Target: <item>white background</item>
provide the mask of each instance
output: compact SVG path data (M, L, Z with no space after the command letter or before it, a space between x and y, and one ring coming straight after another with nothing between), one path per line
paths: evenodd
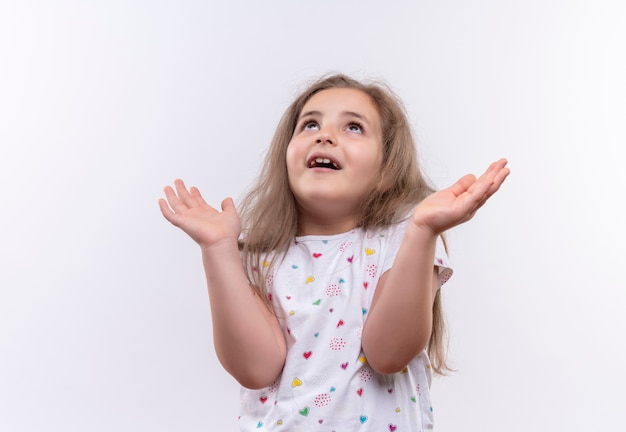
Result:
M235 431L239 386L220 367L213 350L208 298L197 245L163 219L156 204L164 186L179 177L201 188L208 201L217 205L224 196L240 197L255 176L278 119L294 95L311 79L330 71L386 80L403 98L417 133L424 168L437 187L445 187L468 171L478 173L501 155L510 159L511 177L473 221L449 233L455 276L445 288L445 304L451 333L450 358L458 372L433 382L437 431L616 431L623 425L626 285L621 274L625 252L623 150L626 144L626 6L620 0L320 1L16 1L4 0L0 7L0 431Z

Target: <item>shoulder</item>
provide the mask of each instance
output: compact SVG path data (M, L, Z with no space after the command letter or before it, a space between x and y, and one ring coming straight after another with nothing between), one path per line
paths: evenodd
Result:
M365 241L375 239L384 244L399 244L402 240L407 229L409 218L404 218L396 222L388 225L364 230L362 235Z

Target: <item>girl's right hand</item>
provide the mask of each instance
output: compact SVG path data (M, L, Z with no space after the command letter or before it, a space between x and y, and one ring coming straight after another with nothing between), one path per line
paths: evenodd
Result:
M174 182L176 190L167 185L164 190L167 200L159 198L159 207L164 217L171 223L181 229L203 248L212 246L226 240L237 241L241 232L241 225L239 217L232 199L227 197L221 204L221 212L206 203L197 188L191 187L188 191L182 180L178 179Z

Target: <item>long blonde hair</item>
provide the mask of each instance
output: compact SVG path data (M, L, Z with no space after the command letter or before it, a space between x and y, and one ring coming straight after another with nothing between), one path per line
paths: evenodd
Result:
M276 130L257 181L250 189L239 206L242 224L242 255L248 278L256 293L272 307L267 295L266 280L271 260L268 256L277 256L286 251L298 231L298 212L295 198L289 187L286 162L286 152L303 107L312 96L321 91L334 88L350 88L360 90L369 96L378 110L381 119L383 143L383 156L380 177L361 205L361 218L356 225L364 229L388 226L406 217L408 210L434 191L419 169L415 143L403 104L391 89L381 82L361 82L342 74L335 74L317 79L294 100L284 113ZM449 370L445 361L445 322L443 318L440 294L438 289L433 307L433 326L427 349L435 372L442 374Z

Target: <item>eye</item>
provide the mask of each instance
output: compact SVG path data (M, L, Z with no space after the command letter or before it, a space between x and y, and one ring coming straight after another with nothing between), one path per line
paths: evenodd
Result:
M353 122L348 125L347 129L351 132L359 133L363 133L363 128L361 124L357 122Z
M303 130L318 130L319 128L319 126L316 121L309 120L311 121L306 121L303 125Z

